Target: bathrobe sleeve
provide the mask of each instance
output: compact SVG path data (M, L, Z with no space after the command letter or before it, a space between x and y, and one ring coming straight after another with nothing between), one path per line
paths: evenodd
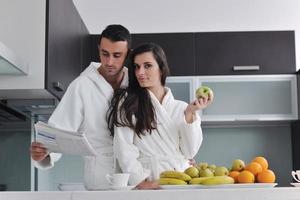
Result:
M83 120L84 113L83 110L83 104L81 92L82 90L80 82L83 81L83 77L79 77L72 82L69 86L66 92L55 110L49 119L48 122L49 125L59 128L64 130L78 132ZM55 162L57 162L61 157L61 153L49 153L50 159L45 159L38 162L34 161L35 166L40 169L48 169L53 167Z
M140 161L138 161L138 158L140 154L138 148L133 144L134 138L134 132L128 127L115 127L114 132L114 153L117 160L121 168L124 173L128 173L130 174L129 183L131 185L136 185L145 180L150 174L150 170L146 169L144 169Z
M187 123L185 119L184 110L185 110L187 105L184 106L180 105L182 106L177 106L182 108L179 114L178 119L180 119L179 132L180 136L179 145L182 152L184 156L188 159L192 159L197 153L202 143L203 138L201 126L201 121L200 117L197 112L192 123Z
M41 161L37 162L38 161L33 161L35 167L42 170L46 170L51 168L54 167L54 163L58 161L61 158L62 154L58 153L50 153L49 156L50 156L49 159L45 159Z

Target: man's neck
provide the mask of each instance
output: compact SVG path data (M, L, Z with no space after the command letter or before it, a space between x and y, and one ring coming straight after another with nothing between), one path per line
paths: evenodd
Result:
M112 87L114 90L120 88L120 86L124 77L124 73L122 69L118 74L117 74L113 76L108 76L101 70L101 66L100 68L99 66L98 71L104 78Z

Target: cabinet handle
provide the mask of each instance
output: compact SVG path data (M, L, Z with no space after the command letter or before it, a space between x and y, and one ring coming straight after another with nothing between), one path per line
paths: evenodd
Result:
M59 82L53 82L53 88L57 91L64 91L64 89L63 85Z
M261 121L261 119L259 118L235 118L235 121Z
M259 71L260 70L260 66L258 65L254 65L252 66L233 66L233 71Z

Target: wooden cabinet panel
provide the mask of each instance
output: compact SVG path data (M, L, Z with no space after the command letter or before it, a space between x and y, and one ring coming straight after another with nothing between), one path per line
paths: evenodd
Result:
M196 75L225 75L248 74L282 74L295 73L296 69L295 64L295 50L294 31L262 31L258 32L221 32L199 33L195 33L196 65ZM259 66L259 70L234 71L233 66Z
M143 43L153 42L159 44L164 50L167 56L172 76L208 75L244 75L267 74L292 74L296 72L295 59L295 46L294 31L259 31L255 32L215 32L183 33L160 33L138 34L132 34L133 44L133 48ZM92 53L91 51L92 60L99 61L97 45L99 35L92 35L91 37ZM245 67L255 68L253 70L245 70ZM236 70L232 69L237 66Z
M132 34L133 47L139 46L139 44L152 42L157 44L161 46L164 50L167 57L170 70L172 76L181 76L192 75L195 73L195 69L194 40L194 33L157 33L153 34Z
M46 39L46 61L45 88L60 100L71 81L75 79L80 73L82 69L82 65L87 65L90 59L90 53L85 50L90 50L89 43L89 34L79 14L72 1L68 0L54 1L47 0L47 26L46 30L47 34Z

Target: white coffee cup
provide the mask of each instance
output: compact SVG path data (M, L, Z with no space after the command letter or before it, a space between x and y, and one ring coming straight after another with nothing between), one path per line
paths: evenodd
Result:
M128 185L129 175L131 174L127 173L116 173L114 174L107 174L106 177L107 180L111 186L116 187L126 187Z
M300 170L295 170L297 171L292 171L291 174L293 177L295 181L300 182Z

